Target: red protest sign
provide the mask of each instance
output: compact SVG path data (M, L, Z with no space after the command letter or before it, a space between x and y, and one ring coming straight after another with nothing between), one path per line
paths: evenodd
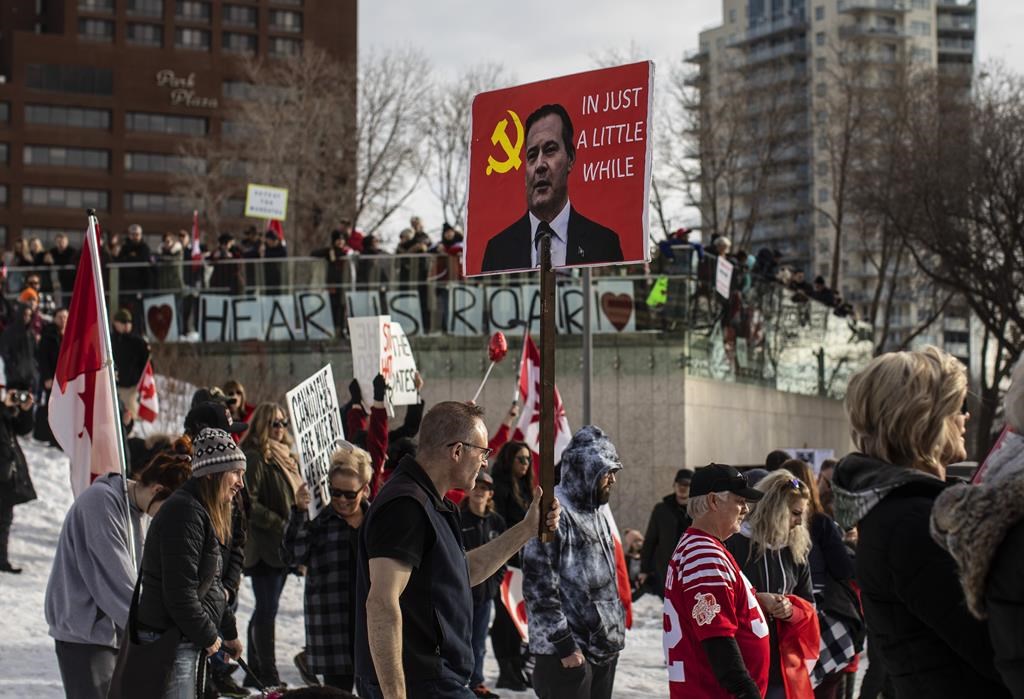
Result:
M464 270L469 275L528 270L539 264L534 242L543 223L553 229L552 260L554 267L640 262L649 258L648 202L651 171L650 115L652 102L653 62L644 62L567 76L479 94L473 101L469 169L469 194Z

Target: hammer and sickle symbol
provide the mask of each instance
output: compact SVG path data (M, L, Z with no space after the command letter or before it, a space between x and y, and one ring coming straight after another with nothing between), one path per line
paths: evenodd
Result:
M496 172L503 174L513 169L518 170L522 164L519 154L523 145L524 135L523 126L516 112L507 109L507 112L511 117L515 127L516 140L514 145L510 140L507 132L508 124L508 119L502 119L496 124L491 136L492 145L499 145L507 157L504 161L498 161L492 156L488 156L488 165L486 169L486 176Z

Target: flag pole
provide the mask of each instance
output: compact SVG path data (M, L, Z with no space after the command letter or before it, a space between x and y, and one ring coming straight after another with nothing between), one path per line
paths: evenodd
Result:
M118 460L122 476L123 494L126 507L125 518L128 551L134 568L138 568L134 534L131 518L131 507L128 490L128 473L124 447L122 415L118 401L118 395L115 377L109 323L109 318L99 257L99 246L98 235L99 225L95 209L87 209L88 223L87 235L91 238L85 242L88 246L95 284L100 328L99 333L102 340L104 353L106 358L105 365L113 369L108 372L111 396L114 403L115 425Z

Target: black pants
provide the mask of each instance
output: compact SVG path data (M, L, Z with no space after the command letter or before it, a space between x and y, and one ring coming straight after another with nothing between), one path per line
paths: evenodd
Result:
M495 656L498 661L513 660L517 662L521 661L521 650L522 638L507 611L504 604L500 599L496 599L494 620L490 631L490 635Z
M91 644L72 643L55 640L57 658L62 681L67 699L106 699L118 654L117 649Z
M596 665L586 662L581 667L569 669L562 667L560 658L555 655L536 655L536 663L533 674L533 685L539 699L611 699L618 656L606 665Z
M324 674L324 685L344 690L351 693L353 689L355 676L352 674Z
M0 563L5 563L9 562L8 553L8 545L10 530L12 525L14 506L12 501L0 494Z

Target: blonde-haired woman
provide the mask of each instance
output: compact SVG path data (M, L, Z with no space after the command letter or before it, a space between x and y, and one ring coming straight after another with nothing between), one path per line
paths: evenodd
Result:
M802 617L795 610L789 596L796 595L813 605L813 593L808 558L811 547L811 539L806 525L810 499L808 486L784 469L768 474L754 486L764 494L742 524L740 532L726 540L725 545L737 562L755 590L757 599L769 622L771 659L766 699L786 698L786 692L779 646L779 623L793 623Z
M279 601L288 573L288 567L281 555L281 546L286 525L297 494L303 483L298 463L290 448L292 441L289 431L289 423L282 408L274 403L261 403L253 413L247 435L240 445L247 459L246 486L250 491L251 507L244 557L244 569L251 581L256 602L248 628L249 666L256 678L246 676L247 686L255 686L257 677L265 686L281 685L276 665L275 624Z
M372 473L370 453L346 442L332 454L329 476L329 500L312 521L308 514L312 494L304 484L300 490L284 536L282 556L290 566L306 566L304 609L306 639L305 670L314 675L323 675L325 685L351 692L354 682L354 655L357 551L359 532L366 510Z
M962 363L937 348L927 347L919 351L891 353L877 357L851 379L845 401L858 453L849 454L836 467L833 479L836 519L842 527L859 526L856 570L871 641L877 644L898 695L943 698L1009 696L993 664L993 650L985 624L969 615L953 559L929 535L929 518L936 498L946 489L945 466L966 458L965 440L967 380Z

